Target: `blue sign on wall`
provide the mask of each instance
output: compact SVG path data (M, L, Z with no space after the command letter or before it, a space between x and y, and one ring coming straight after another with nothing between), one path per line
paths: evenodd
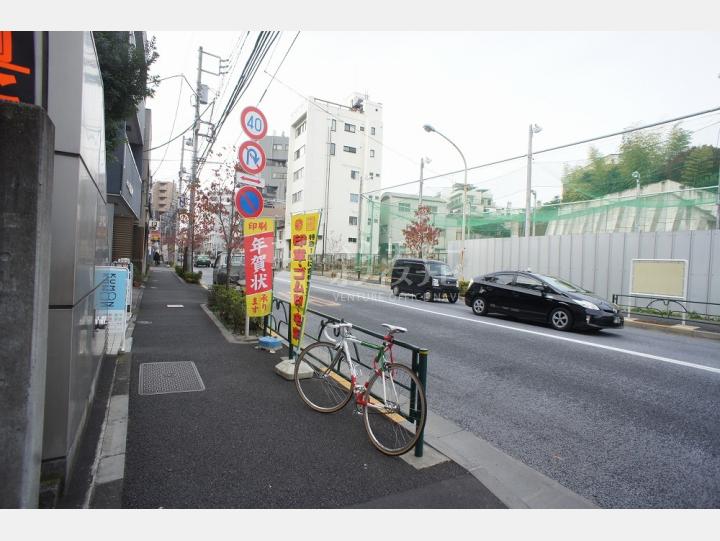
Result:
M103 267L96 267L95 276L95 283L98 288L95 294L95 305L97 310L107 310L112 311L116 310L125 312L126 306L126 298L128 275L128 268L105 266Z

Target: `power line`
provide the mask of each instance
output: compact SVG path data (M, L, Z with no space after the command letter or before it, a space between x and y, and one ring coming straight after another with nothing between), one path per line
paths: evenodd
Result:
M143 151L146 153L157 149L167 145L176 140L190 130L195 126L194 120L193 123L180 133L178 135L162 144ZM205 110L200 114L200 118L205 114L214 102L211 102Z
M278 72L280 68L284 62L300 34L298 30L292 42L288 48L280 63L279 63L266 88L259 100L257 104L259 105L262 101L266 93ZM265 71L266 74L270 75L266 69Z
M720 107L715 108L674 118L616 132L549 148L536 151L533 151L533 156L578 145L583 144L638 131L695 117L715 112L720 111ZM509 162L520 159L527 158L528 154L527 153L516 156L478 165L467 168L468 171ZM394 186L363 192L365 194L374 193L380 191L387 190L412 184L419 182L419 179L406 182ZM439 178L462 173L465 169L461 169L429 177L423 179L424 182L432 179Z

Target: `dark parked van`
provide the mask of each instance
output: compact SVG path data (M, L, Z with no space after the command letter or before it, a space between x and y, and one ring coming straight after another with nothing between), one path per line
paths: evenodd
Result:
M401 258L395 261L392 271L391 280L391 288L394 295L398 296L402 293L409 293L428 302L446 296L450 303L456 303L459 294L458 281L447 264L443 262L434 260Z

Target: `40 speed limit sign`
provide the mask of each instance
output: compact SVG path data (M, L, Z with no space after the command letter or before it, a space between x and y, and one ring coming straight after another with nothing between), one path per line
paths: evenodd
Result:
M266 135L268 128L266 117L257 107L252 106L248 106L241 112L241 125L243 130L249 138L256 140L260 140Z

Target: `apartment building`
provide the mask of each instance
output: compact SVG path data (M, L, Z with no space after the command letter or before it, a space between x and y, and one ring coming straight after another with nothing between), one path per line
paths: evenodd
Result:
M152 209L153 217L158 218L162 214L171 210L175 197L176 188L174 181L163 181L161 182L154 182L152 185Z
M382 120L382 104L369 100L367 96L355 93L343 104L316 98L308 98L292 115L287 174L286 208L285 215L287 224L292 214L321 210L322 214L316 254L378 254L379 216L370 217L368 200L379 202L379 193L361 196L365 192L379 190L381 184L383 127ZM290 235L287 231L283 238L286 261L289 254Z

